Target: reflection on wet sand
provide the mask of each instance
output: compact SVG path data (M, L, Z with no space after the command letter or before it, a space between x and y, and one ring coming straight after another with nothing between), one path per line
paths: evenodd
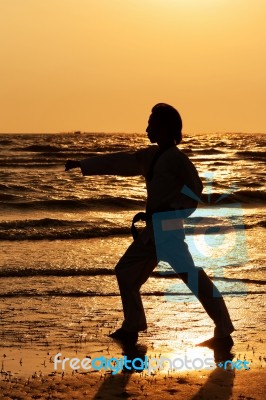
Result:
M207 379L205 383L200 385L200 390L196 387L200 384L193 382L193 376L195 379L195 371L182 371L182 375L171 369L162 372L158 369L152 368L147 371L141 371L140 365L145 366L145 361L147 358L147 346L136 345L132 346L122 347L123 354L129 360L138 359L138 366L134 371L134 368L123 368L122 372L116 375L108 374L99 388L92 400L104 398L107 392L109 399L120 397L124 397L131 398L131 396L140 396L140 391L146 397L149 391L148 387L163 379L165 384L168 379L169 387L158 386L158 392L163 391L163 398L173 395L181 391L180 386L181 384L184 391L184 384L188 386L187 392L190 400L207 399L213 399L214 393L218 393L219 400L227 400L231 397L232 393L235 374L234 370L218 368L213 365L214 369L207 371ZM230 348L220 349L214 349L212 358L216 363L233 359L234 355ZM203 349L197 349L193 359L200 360L199 356L205 354ZM173 353L163 358L166 360L182 360L182 358L173 358ZM183 359L189 359L188 355L190 352L183 353ZM135 388L130 384L134 375ZM153 392L153 399L158 398ZM150 363L152 358L148 357ZM195 355L199 355L196 359Z

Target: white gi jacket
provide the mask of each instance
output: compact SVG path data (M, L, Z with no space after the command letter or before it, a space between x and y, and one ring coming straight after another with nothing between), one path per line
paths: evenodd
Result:
M199 196L202 190L202 183L198 175L196 168L186 155L175 146L173 146L164 151L157 160L153 169L152 179L149 180L148 174L152 160L159 148L158 146L151 146L134 152L121 152L91 157L80 161L81 171L84 176L95 175L113 175L128 176L143 175L146 181L147 195L146 212L150 214L160 211L195 208L195 201L190 197L180 192L184 186L186 186L194 193Z

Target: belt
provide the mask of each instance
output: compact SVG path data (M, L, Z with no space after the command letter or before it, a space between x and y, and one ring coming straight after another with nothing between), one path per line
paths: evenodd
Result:
M134 240L137 239L138 235L138 231L136 227L135 228L135 223L142 221L146 222L152 220L152 213L143 212L139 212L133 217L131 227L131 233ZM175 211L175 209L170 209L168 208L167 210L163 209L165 210L156 211L156 213L159 212Z

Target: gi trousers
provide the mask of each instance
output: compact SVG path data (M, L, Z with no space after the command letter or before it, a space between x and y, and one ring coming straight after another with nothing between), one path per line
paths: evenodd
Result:
M163 261L168 262L178 275L189 288L201 303L206 312L213 321L215 326L214 331L214 337L224 337L232 333L234 330L226 305L221 295L218 290L202 268L196 267L194 263L185 240L185 236L182 230L178 233L174 239L176 245L173 246L173 237L171 247L169 249L169 241L164 245L160 255L160 259L157 258L152 222L150 221L137 238L133 241L119 261L115 268L116 275L120 291L122 301L124 316L122 327L129 332L139 332L147 329L146 317L141 298L140 291L141 286L145 283L157 265L159 261Z

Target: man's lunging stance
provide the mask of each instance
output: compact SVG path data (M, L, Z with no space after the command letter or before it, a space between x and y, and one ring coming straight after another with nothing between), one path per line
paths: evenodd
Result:
M195 208L195 201L184 194L182 190L184 186L189 188L194 193L200 196L202 189L202 184L195 167L185 154L176 147L182 141L182 120L177 110L168 104L160 103L153 107L146 130L150 143L157 144L134 152L120 152L92 157L79 161L68 160L66 164L66 171L80 166L83 175L119 175L126 176L143 175L146 181L147 193L146 212L138 214L132 222L142 219L146 222L146 226L138 235L133 222L132 229L134 240L116 266L115 270L122 301L124 316L124 320L121 327L109 336L124 343L137 343L138 332L148 329L144 310L140 294L140 288L147 280L159 261L167 261L198 299L214 323L214 337L203 343L212 348L234 345L230 335L234 330L226 305L221 295L203 269L195 266L186 242L180 214L183 210L185 218L186 210ZM167 213L176 211L178 216L174 222L178 229L172 232L169 240L156 252L153 221L160 215L164 215L167 221Z

